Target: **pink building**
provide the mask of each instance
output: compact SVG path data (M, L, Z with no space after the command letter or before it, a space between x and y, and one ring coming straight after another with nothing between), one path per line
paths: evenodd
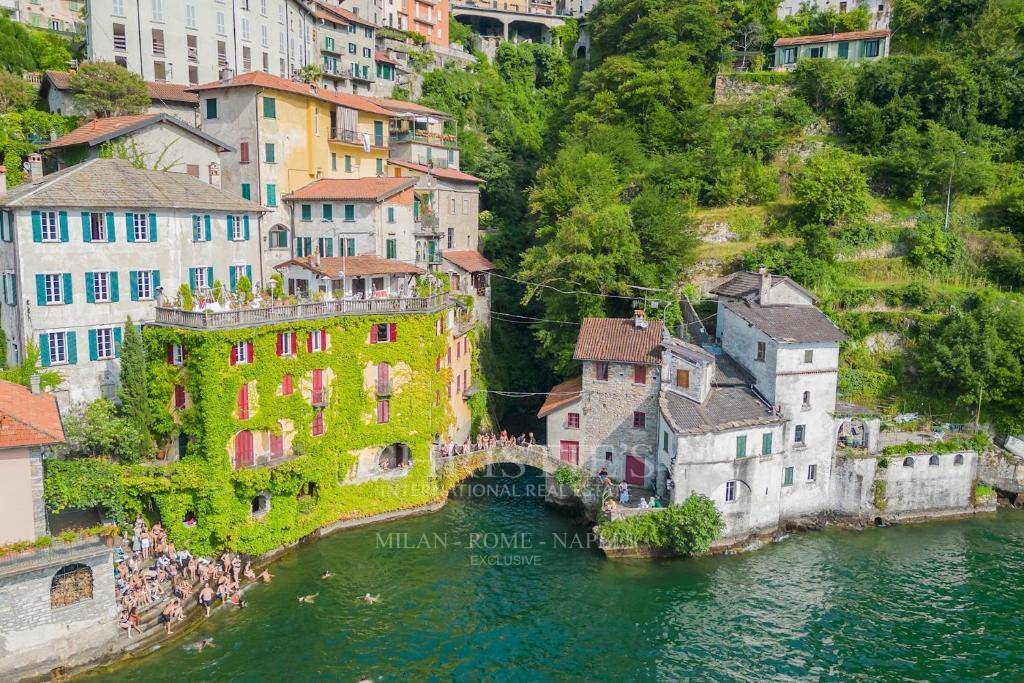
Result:
M55 397L49 394L35 392L15 383L0 380L0 544L34 539L46 534L47 527L43 497L43 454L54 444L65 442L64 432Z

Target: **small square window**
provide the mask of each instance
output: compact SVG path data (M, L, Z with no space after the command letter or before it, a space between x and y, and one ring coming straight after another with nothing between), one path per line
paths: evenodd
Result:
M815 464L808 465L807 478L807 482L814 482L816 479L816 473L817 465Z
M814 353L812 349L806 349L804 352L804 356L803 361L805 364L809 364L813 363L813 359Z
M609 377L609 364L606 362L595 362L594 365L595 375L595 379L601 381L607 381Z
M734 502L736 499L737 485L737 481L726 481L725 496L725 502Z
M784 469L784 475L783 486L789 486L793 485L794 477L794 466L789 466Z
M634 429L646 429L646 415L644 412L636 411L633 414L633 425Z
M763 362L766 358L766 343L760 341L756 343L756 351L755 360Z
M580 425L580 417L579 413L568 413L567 418L566 427L569 429L578 429Z

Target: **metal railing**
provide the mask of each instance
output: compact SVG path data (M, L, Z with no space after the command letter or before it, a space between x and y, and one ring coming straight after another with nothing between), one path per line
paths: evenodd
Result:
M438 294L427 297L324 301L277 305L258 308L221 311L187 311L176 308L157 306L155 314L154 324L198 330L215 330L274 324L284 322L341 316L390 314L426 314L438 312L454 304L449 294Z
M152 45L152 50L153 54L161 56L165 55L165 44L162 42L154 41Z
M369 136L371 145L375 147L384 147L386 143L383 135L372 135L355 130L346 129L335 126L331 130L331 140L343 142L358 145L363 145L364 135Z
M436 235L440 234L439 219L437 213L421 213L420 217L415 223L414 233L418 235Z
M392 143L401 143L408 142L437 145L452 148L457 148L458 144L455 136L446 134L430 133L414 131L392 131L390 134Z
M0 558L0 576L31 570L36 568L53 566L59 563L68 562L84 557L109 550L105 542L96 536L76 539L67 543L55 539L51 546L44 548L35 548Z

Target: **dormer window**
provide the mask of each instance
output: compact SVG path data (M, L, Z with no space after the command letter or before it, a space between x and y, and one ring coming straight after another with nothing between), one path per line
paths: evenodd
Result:
M766 343L760 341L756 343L756 348L755 361L764 362L766 358Z

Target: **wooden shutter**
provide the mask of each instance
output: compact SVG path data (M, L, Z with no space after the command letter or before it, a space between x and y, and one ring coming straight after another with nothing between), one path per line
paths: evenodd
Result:
M237 365L238 361L238 349L237 345L233 343L231 346L230 355L230 365Z
M282 379L282 395L286 396L293 394L293 383L291 374L286 374Z
M249 415L249 397L248 384L243 384L239 390L237 401L238 415L239 419L248 419Z
M389 331L388 338L390 342L397 342L397 328L396 323L389 323Z
M249 155L249 142L240 142L239 147L240 159L240 163L249 163L250 160Z
M676 374L676 386L682 388L690 388L690 375L689 370L677 369Z
M283 335L287 333L278 333L276 341L276 353L279 357L283 355Z
M252 364L254 361L254 349L253 342L249 341L251 342L246 342L247 362Z
M370 336L370 344L377 344L377 336L378 326L375 324L371 325ZM41 278L43 276L37 276Z
M646 384L646 367L642 365L634 365L634 377L633 381L637 384Z

